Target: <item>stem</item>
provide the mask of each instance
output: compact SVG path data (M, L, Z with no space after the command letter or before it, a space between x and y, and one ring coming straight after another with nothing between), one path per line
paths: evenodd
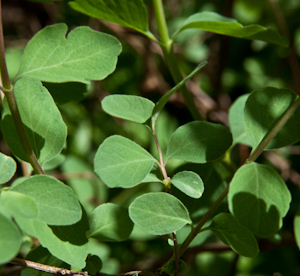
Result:
M174 245L174 253L175 263L174 276L177 276L178 274L178 270L179 266L178 264L179 260L178 253L178 246L177 242L176 231L175 231L172 233Z
M298 99L290 106L277 123L272 129L264 138L261 142L257 147L250 155L246 162L246 163L250 163L256 160L258 157L277 134L282 128L289 119L300 105L300 97L298 97Z
M180 72L178 64L174 53L173 44L173 40L169 36L164 12L163 7L162 0L153 0L153 3L155 15L157 21L158 29L161 41L160 45L163 51L164 57L175 83L179 83L182 79L182 75ZM182 95L187 106L195 120L203 120L203 118L194 102L193 97L184 84L180 89Z

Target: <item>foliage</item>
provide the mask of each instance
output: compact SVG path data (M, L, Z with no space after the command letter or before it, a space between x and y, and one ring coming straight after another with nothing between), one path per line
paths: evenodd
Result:
M116 36L81 26L69 31L65 23L52 24L41 29L29 41L20 57L14 65L8 51L4 54L4 37L0 37L2 91L4 96L1 106L1 134L4 140L0 155L0 264L16 263L16 256L42 264L94 274L98 272L117 274L119 265L140 275L228 275L227 271L213 272L214 263L232 263L236 275L270 275L279 267L282 274L299 275L299 264L290 262L290 270L279 265L266 272L259 269L259 265L274 259L275 252L265 257L264 243L274 248L283 247L291 241L300 248L299 191L292 177L286 177L274 160L289 160L289 172L299 177L299 158L291 156L292 149L298 149L300 138L299 104L300 83L295 72L299 69L293 44L289 47L289 34L283 27L284 35L255 23L243 25L231 17L221 15L218 10L195 2L192 13L172 17L172 7L160 0L154 0L148 6L141 0L119 1L74 0L65 5L65 22L84 21L77 12L102 20L106 32L116 29ZM287 54L295 78L291 79L284 72L275 79L264 73L260 76L255 75L264 67L270 71L272 59L280 60ZM248 1L239 0L233 7L238 18L243 21L243 14L237 11L242 8L259 13ZM198 253L212 243L227 251L228 255ZM219 53L219 66L213 59L213 47L205 52L209 44L214 45L214 38L224 51ZM153 45L161 51L168 69L161 65L161 60L148 53ZM228 123L224 111L222 99L235 101L228 108ZM243 45L249 50L251 44L254 56L239 56ZM147 92L137 92L143 77L150 87ZM149 257L157 260L153 266L140 268L138 262L147 263ZM156 89L163 93L150 93L152 77L158 79ZM134 54L128 45L135 45L139 40L144 46ZM183 50L182 54L175 54L174 47L176 41ZM201 87L206 93L199 91L197 77L201 74ZM294 80L295 91L282 87L290 84ZM178 110L178 98L184 101L185 107ZM199 266L197 259L212 258ZM199 48L201 59L193 50L193 44ZM23 276L31 273L28 268L21 271ZM289 10L284 6L283 13L288 16ZM208 36L208 42L196 41ZM51 3L35 5L64 5L37 0ZM148 12L149 7L153 7L154 15ZM159 72L158 67L162 67L163 78ZM173 253L167 258L162 257L169 252ZM137 265L126 268L125 263ZM210 102L214 107L207 111ZM228 68L224 57L228 58Z

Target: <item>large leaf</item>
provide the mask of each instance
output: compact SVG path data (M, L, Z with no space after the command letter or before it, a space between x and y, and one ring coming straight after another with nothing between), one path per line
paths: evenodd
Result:
M48 82L68 82L73 81L86 83L90 80L101 80L114 71L116 66L117 58L121 51L121 44L117 39L107 34L101 33L93 30L88 27L78 27L73 30L66 36L68 27L64 23L60 23L46 27L37 33L29 42L25 49L22 57L19 71L16 77L17 79L25 76Z
M287 89L280 89L268 87L262 90L253 91L246 102L244 114L245 128L248 135L251 141L253 148L256 148L262 140L273 128L286 111L298 96L291 90ZM300 140L300 109L299 107L266 148L267 149L271 149L278 148L293 144Z
M9 157L0 152L0 184L1 184L5 183L11 179L14 174L16 170L16 163L13 158Z
M218 158L223 155L230 146L232 142L232 138L231 134L226 127L219 124L215 124L206 122L192 122L179 127L173 134L169 142L166 155L166 159L172 158L184 160L190 162L203 163L214 160Z
M101 144L96 154L94 162L95 171L109 188L118 187L129 188L137 185L143 181L146 176L151 170L155 160L148 152L137 144L124 137L115 135L108 138Z
M229 122L230 128L233 138L233 144L241 143L246 145L251 146L251 143L245 129L244 118L244 112L245 104L250 94L246 94L241 96L237 99L235 101L231 106L229 110Z
M43 87L40 81L28 78L21 78L15 85L14 91L16 100L25 129L27 135L32 148L41 164L42 164L54 158L63 148L66 142L67 130L66 126L59 111L47 89ZM14 154L24 161L28 161L27 157L24 151L10 112L6 99L5 98L1 127L6 142Z
M24 213L21 209L22 205L25 211L30 207L26 206L29 202L32 205L31 210L31 217L33 216L35 208L33 202L34 202L38 210L36 218L37 219L52 225L67 225L72 224L80 220L82 214L80 205L76 197L70 187L69 187L52 177L44 175L37 175L28 178L28 179L10 189L11 195L9 207L13 204L13 200L15 201L22 199L20 202L15 202L15 212L19 209L19 215L25 217ZM14 195L16 194L21 194L18 196Z
M184 22L182 26L173 36L174 37L180 32L184 30L193 28L207 31L219 34L226 35L234 37L255 40L260 40L276 44L283 46L288 47L288 43L287 39L278 34L276 31L268 29L262 26L258 25L254 25L244 26L237 22L237 20L231 18L225 17L214 12L207 12L203 12L197 13L191 16Z
M68 3L74 9L89 16L101 19L134 29L148 36L153 37L148 28L148 18L146 10L142 0L76 0Z
M67 226L49 226L43 222L36 220L33 222L37 237L42 246L48 249L51 254L61 260L69 264L78 268L84 268L86 264L85 262L88 252L88 240L85 232L89 230L88 220L86 215L84 211L81 220L75 224Z
M5 263L9 261L14 257L16 256L21 246L22 242L22 237L17 227L11 220L0 213L0 226L1 224L0 231L0 265Z
M127 239L130 235L133 228L133 224L129 217L127 208L122 207L111 203L107 203L99 206L95 209L90 218L90 228L89 237L93 237L100 241L123 241Z
M127 120L139 123L144 123L151 117L154 106L153 102L145 98L137 96L131 95L112 95L105 97L101 103L103 110L107 113L115 117L121 118Z
M291 200L291 195L284 182L275 170L267 166L253 163L242 166L238 171L237 171L232 180L229 191L228 198L230 212L235 216L242 225L246 227L256 235L262 237L267 237L273 234L281 228L282 224L282 219L286 214L289 209L289 205Z
M202 180L199 175L194 172L188 171L181 171L173 176L171 180L172 184L184 193L189 196L193 198L199 198L202 196L204 189L204 185Z
M228 245L237 253L244 256L249 257L255 257L259 252L259 248L256 240L253 234L246 228L240 225L234 217L230 214L225 213L221 213L215 216L209 228L211 230L219 237L221 241Z
M129 215L133 222L138 226L144 231L151 234L156 235L163 235L171 233L178 230L187 224L190 224L191 222L188 212L185 206L175 197L171 195L166 193L159 192L157 193L148 193L140 196L133 201L129 207Z

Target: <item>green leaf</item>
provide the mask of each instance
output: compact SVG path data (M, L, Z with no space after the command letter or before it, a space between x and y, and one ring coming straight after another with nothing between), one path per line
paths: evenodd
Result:
M169 142L166 155L166 160L172 158L178 159L190 162L201 163L209 162L218 158L222 156L230 146L232 142L232 138L231 134L226 127L219 124L215 124L206 122L192 122L179 127L173 134Z
M200 198L202 195L204 191L204 185L202 180L199 175L193 172L189 171L183 171L174 175L171 180L171 183L184 193L189 196L193 198Z
M245 129L244 118L244 110L246 102L250 94L246 94L239 97L231 106L229 110L229 124L230 128L233 138L233 145L240 143L240 144L244 144L250 146L251 146L251 143Z
M3 184L9 181L15 173L16 171L16 163L13 158L10 157L0 152L0 184Z
M102 262L100 258L96 255L93 255L88 258L86 264L87 262L86 268L85 266L84 271L86 271L91 275L95 275L101 270L102 266Z
M188 212L185 206L175 197L166 193L158 192L156 193L148 193L138 197L133 201L129 207L129 215L132 221L145 232L155 235L163 235L171 233L178 230L187 224L190 224L191 222Z
M27 254L25 259L31 261L41 264L68 269L70 269L70 266L62 261L51 255L47 249L42 247L43 246L38 246L33 249ZM21 276L49 276L49 273L40 271L29 268L23 268L21 271Z
M195 29L199 29L219 34L240 38L255 40L260 40L286 47L288 47L288 40L275 31L264 27L259 25L254 25L244 26L239 23L235 19L231 18L225 17L214 12L207 12L203 12L197 13L191 16L184 22L182 27L172 36L173 38L180 32L184 30L193 28Z
M15 85L14 91L16 100L25 129L27 135L32 148L41 164L43 164L58 155L65 145L67 133L67 129L59 111L48 91L43 87L40 81L27 78L21 78ZM4 110L1 125L4 138L13 153L21 159L28 162L28 160L23 148L12 118L6 99L4 100Z
M0 213L0 226L1 224L0 231L0 265L6 263L16 256L19 251L20 248L22 243L22 237L17 227L11 220Z
M76 0L68 3L73 9L86 15L118 24L122 26L131 28L136 30L151 38L155 37L149 32L148 25L148 18L146 10L142 0Z
M112 116L139 123L144 123L151 117L154 106L153 102L145 98L137 96L131 95L112 95L105 97L101 103L102 107L104 111Z
M123 241L127 239L130 235L133 228L133 224L128 215L128 210L125 208L111 203L107 203L99 206L94 210L90 218L90 229L89 236L96 239L100 241Z
M297 245L300 250L300 207L298 207L298 210L295 216L294 221L294 233Z
M69 82L73 81L78 82L87 83L91 80L101 80L114 71L116 66L117 58L121 51L121 44L117 39L109 35L95 31L86 26L78 27L73 30L66 36L68 27L64 22L46 27L40 31L30 40L25 49L22 57L19 71L16 77L18 79L25 76L48 82Z
M121 136L114 135L106 139L100 146L96 154L94 162L95 171L108 187L112 188L117 187L129 188L137 185L142 182L142 181L151 170L155 160L148 152L137 144L128 139Z
M45 223L41 221L36 220L33 222L37 237L42 246L48 249L51 254L61 260L73 266L83 269L86 265L85 261L88 253L88 240L86 236L86 232L89 228L88 224L88 220L85 212L83 210L83 214L81 220L75 224L67 226L49 226Z
M165 105L173 94L177 91L190 79L201 69L209 62L205 61L201 63L187 76L175 86L167 93L161 97L157 103L155 105L152 116L152 129L155 126L158 116L162 110Z
M14 190L10 190L8 191L4 191L1 193L1 197L3 201L13 215L20 216L25 218L32 219L36 218L38 214L38 207L34 199L31 198L31 197L18 192L12 191Z
M231 247L233 251L243 256L250 257L255 257L259 252L259 248L256 240L253 234L246 228L240 225L237 221L231 214L225 213L221 213L214 217L212 222L208 229L212 230L217 237L223 242Z
M282 224L282 219L286 214L288 212L291 199L290 193L282 179L275 170L265 165L254 163L253 163L242 166L236 173L231 182L228 196L229 208L230 212L236 217L240 224L246 227L256 235L260 237L267 237L273 234L281 228Z
M71 188L52 177L44 175L37 175L28 178L28 179L10 189L10 191L24 195L31 198L35 203L37 205L38 211L37 219L52 225L67 225L72 224L80 220L82 214L79 203ZM22 204L26 204L26 200L18 203L19 208ZM22 208L29 208L25 206Z
M253 148L256 148L262 140L274 127L285 112L295 100L297 96L292 90L267 87L266 89L253 91L246 102L244 114L245 126L246 131L251 141ZM266 148L267 149L271 149L278 148L293 144L300 140L300 107L295 112Z

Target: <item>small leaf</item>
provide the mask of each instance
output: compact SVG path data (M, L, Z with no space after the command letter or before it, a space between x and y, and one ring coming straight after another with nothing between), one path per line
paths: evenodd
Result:
M256 240L253 234L246 228L240 225L234 217L230 214L225 213L221 213L215 216L211 224L208 228L214 232L219 238L223 242L231 247L233 251L243 256L250 257L255 257L259 252L259 248Z
M136 30L148 36L154 36L149 32L148 25L148 18L146 10L142 0L76 0L68 3L73 9L77 11L85 14L89 16L115 23L125 27L128 27Z
M172 158L178 159L190 162L201 163L205 163L216 159L222 156L230 146L232 142L232 138L231 134L226 127L219 124L215 124L206 122L192 122L179 127L173 134L169 142L166 155L166 160Z
M112 116L139 123L144 123L151 117L154 106L153 102L145 98L137 96L129 95L112 95L105 97L101 103L102 107L104 111Z
M7 156L0 152L0 184L3 184L9 181L15 173L16 169L16 163L12 157Z
M61 268L70 269L70 266L62 261L51 255L47 249L42 247L43 246L38 246L33 249L27 254L25 259L31 261L41 264L57 267ZM49 276L49 273L36 270L29 268L23 268L21 271L21 276Z
M83 269L86 265L85 261L88 253L88 240L85 233L89 229L87 217L84 211L83 212L82 219L75 224L67 226L49 226L41 221L35 220L33 222L37 237L42 246L48 249L51 254L57 258L73 266Z
M108 74L112 73L115 69L117 58L121 51L121 44L117 39L109 35L95 31L85 26L76 28L69 33L66 38L67 25L63 23L48 26L40 31L30 40L25 49L21 60L21 64L16 79L26 76L47 82L69 82L73 81L78 82L87 83L91 80L100 80L105 78Z
M138 185L146 176L152 168L155 160L148 152L137 144L124 137L115 135L108 138L101 144L96 154L94 162L95 171L108 187L112 188L117 187L129 188Z
M275 170L265 165L252 163L242 166L236 173L231 182L228 196L229 208L230 212L236 217L240 224L248 228L251 232L260 237L267 237L273 234L281 228L282 224L282 219L286 214L288 212L291 199L290 193L282 179Z
M233 145L236 144L240 143L246 145L251 146L251 143L245 129L244 118L244 110L246 102L250 94L246 94L239 97L231 106L229 110L229 122L230 128L233 138Z
M283 37L273 30L271 30L259 25L250 25L245 27L232 18L225 17L216 13L215 12L203 12L197 13L189 17L183 24L183 26L172 36L174 37L180 32L187 29L194 28L203 30L219 34L240 38L255 40L260 40L286 47L288 47L288 43L287 39Z
M11 192L19 193L31 198L35 203L38 208L38 212L37 219L52 225L67 225L72 224L80 220L82 214L81 212L81 208L77 199L70 187L69 187L52 177L44 175L36 175L31 177L30 177L18 185L10 189ZM22 201L19 205L27 203ZM24 208L28 208L25 205Z
M300 207L298 207L298 210L295 216L294 221L294 233L297 245L300 250Z
M13 215L20 216L24 218L33 219L37 217L38 213L38 209L37 205L34 200L30 197L21 193L15 192L12 190L8 190L10 191L4 191L1 193L1 197L6 206L10 209L10 211Z
M128 215L128 210L125 208L111 203L107 203L99 206L94 210L90 218L90 229L89 236L96 239L100 241L123 241L127 239L130 235L133 228L133 224Z
M188 212L185 206L175 197L171 195L166 193L159 192L157 193L148 193L138 197L133 201L129 207L129 215L133 222L144 231L151 234L156 235L165 235L178 230L187 224L190 224L191 222Z
M244 114L245 126L246 131L251 141L253 148L256 148L262 140L273 128L286 111L295 100L297 96L292 90L267 87L266 89L253 91L246 102ZM267 149L271 149L278 148L293 144L300 140L300 107L295 112L266 148Z
M100 271L102 267L102 263L101 259L97 256L95 255L91 255L93 256L88 257L87 262L87 264L85 268L84 267L84 271L86 271L91 275L95 275Z
M202 195L204 191L204 185L202 180L199 175L193 172L189 171L183 171L174 175L171 180L171 183L184 193L189 196L193 198L200 198Z
M67 133L67 128L57 107L48 91L42 85L40 81L27 78L22 78L15 83L14 91L21 117L27 135L32 148L41 164L43 164L52 159L59 154L65 145ZM4 100L4 110L1 125L4 138L13 153L21 159L28 162L27 156L24 151L10 112L6 99Z
M22 243L22 237L17 227L11 220L0 213L0 226L1 224L0 231L0 265L6 263L16 256L19 251L20 248Z

